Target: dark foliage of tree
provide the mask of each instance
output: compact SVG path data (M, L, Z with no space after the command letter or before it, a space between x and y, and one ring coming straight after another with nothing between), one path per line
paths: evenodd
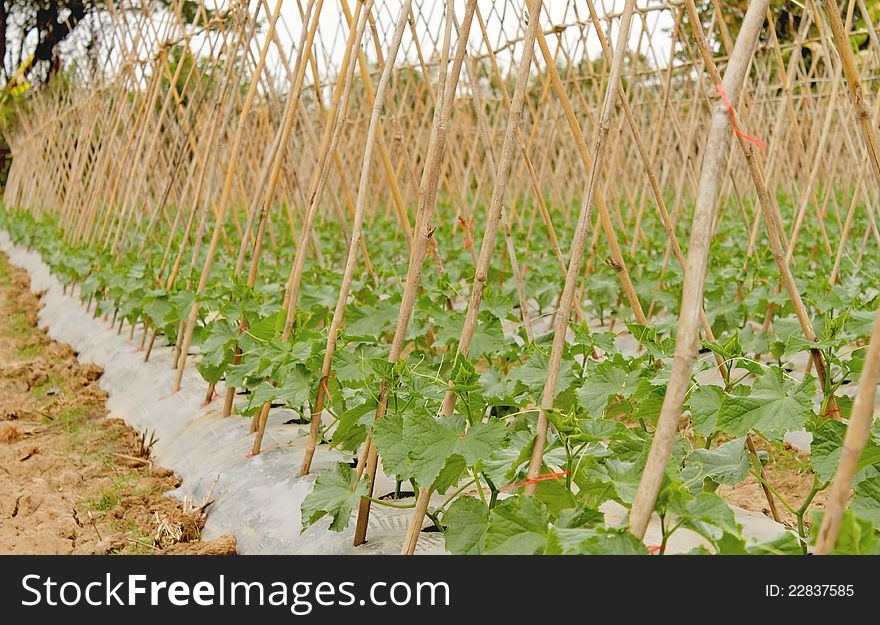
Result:
M91 16L109 17L108 3L112 2L116 12L135 12L143 10L148 3L154 11L177 5L177 0L1 0L0 5L0 30L3 34L0 55L3 60L2 75L5 83L33 54L32 62L27 68L27 76L30 82L36 86L47 83L62 67L61 45L88 22L91 29L101 29L101 21L86 19ZM195 19L199 4L196 0L184 0L180 12L184 19L191 22ZM87 41L95 36L86 36Z

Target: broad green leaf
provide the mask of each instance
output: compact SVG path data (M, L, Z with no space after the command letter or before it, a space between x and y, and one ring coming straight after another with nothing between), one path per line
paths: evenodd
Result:
M802 551L801 544L798 538L791 532L785 531L775 538L767 542L750 545L747 546L747 553L758 555L801 555Z
M403 418L399 413L386 413L383 417L375 421L375 439L378 452L387 475L410 476L409 458L410 442L405 440Z
M625 436L627 428L622 423L597 419L582 419L578 421L578 430L575 437L579 440L595 442L613 440Z
M856 516L869 521L876 527L880 526L880 476L874 476L860 482L856 488L855 496L850 505L850 508Z
M480 377L480 383L482 387L482 393L485 399L492 405L515 405L515 381L495 368L491 368Z
M699 449L694 450L686 459L682 477L691 493L695 494L700 492L706 479L725 485L735 486L741 482L749 475L750 463L748 453L745 448L746 438L741 438L722 444L713 450Z
M465 434L463 419L436 419L426 414L412 413L405 416L403 423L403 437L410 451L410 470L420 484L432 484L445 466L448 458L453 455L460 455L468 466L472 466L482 459L488 458L494 449L499 446L506 436L505 424L499 422L487 423L475 423Z
M723 397L718 417L718 428L735 436L743 436L751 430L758 431L770 440L781 441L785 433L801 430L812 412L812 398L815 392L815 383L813 378L808 375L800 385L785 378L782 369L775 367L770 369L755 382L747 396L727 394Z
M546 382L547 369L549 362L548 356L543 352L537 349L532 351L527 362L510 373L509 378L523 385L534 394L540 394ZM557 395L565 390L572 384L573 378L571 371L572 366L570 360L563 360L560 369L557 387Z
M358 484L356 472L347 463L338 463L335 468L324 471L318 474L312 492L303 500L301 507L302 529L305 530L326 515L331 517L330 529L337 532L344 530L347 526L354 508L362 497L367 495L367 479L361 480Z
M656 358L664 358L673 356L675 346L675 341L671 338L661 339L658 335L657 328L636 323L626 323L626 325L632 335L646 350L650 355Z
M497 353L504 353L506 342L500 321L494 317L489 321L480 319L473 335L469 349L469 354L473 357L478 357L488 353L492 354Z
M846 509L840 524L839 534L834 548L830 554L849 555L880 555L880 541L871 521L859 517L850 509ZM824 512L816 510L812 512L812 533L811 537L814 545L818 534Z
M280 333L283 329L287 312L286 307L277 312L261 319L252 324L246 331L248 335L260 341L267 341Z
M456 454L449 456L437 477L433 483L435 490L440 494L445 494L449 488L459 483L463 477L467 468L464 460L461 455Z
M832 478L839 462L846 430L846 424L832 419L823 419L810 429L813 436L810 458L811 464L821 481L826 481ZM877 474L873 469L865 470L873 465L880 463L880 446L870 439L859 460L858 471L854 479L854 486L858 486L862 480Z
M691 414L691 422L693 431L703 437L711 436L717 429L718 416L724 394L723 390L720 386L712 385L703 385L694 390L689 396L688 403Z
M551 555L646 555L647 551L645 545L630 533L604 529L562 528L557 526L550 530L547 541L546 554Z
M630 504L633 502L644 467L646 457L644 454L634 461L625 461L614 458L609 458L605 463L610 479L618 496L623 503Z
M310 387L309 380L301 365L296 365L288 369L281 379L278 391L276 398L290 407L297 408L302 406L309 401L310 392Z
M483 551L484 538L489 525L489 511L483 503L473 497L463 496L455 500L444 514L441 520L446 527L444 534L446 549L456 555L477 555Z
M628 398L637 390L640 375L640 371L632 371L628 372L610 362L603 362L591 370L585 382L576 392L579 403L586 410L589 415L597 417L601 416L611 398L618 396Z
M380 301L374 306L364 306L357 309L360 316L347 324L346 330L348 334L368 336L376 338L380 337L383 333L392 329L396 323L399 311L399 300L393 302L393 298Z
M356 451L358 447L365 439L367 435L367 429L374 421L377 405L377 401L371 397L365 402L352 407L340 415L339 424L333 432L332 442L334 447L350 451ZM383 453L383 466L387 466L385 459Z
M545 507L533 497L524 495L510 498L496 505L490 513L489 525L485 537L485 553L499 555L533 555L543 553L546 547L549 524L549 515Z
M701 343L704 347L721 356L724 361L729 361L742 355L743 350L740 344L738 331L736 331L723 342L702 340Z
M493 483L496 488L501 488L511 481L519 468L528 460L531 452L534 437L532 433L525 431L518 431L511 435L507 444L500 446L493 450L489 457L480 462L480 469Z
M713 542L722 539L725 533L737 536L740 532L740 528L736 523L734 515L728 504L721 498L711 493L701 493L685 504L683 510L680 505L676 506L675 511L683 522L683 526L691 529Z
M540 502L546 506L550 514L555 516L564 510L573 508L576 504L576 500L574 495L566 484L565 476L555 479L541 481L536 485L535 498ZM542 473L547 472L542 467Z

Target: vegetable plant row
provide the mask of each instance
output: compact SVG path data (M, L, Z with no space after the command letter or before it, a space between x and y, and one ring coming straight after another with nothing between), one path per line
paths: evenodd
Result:
M674 343L668 334L682 279L671 271L659 282L663 257L658 252L634 259L639 284L660 285L640 291L642 300L656 302L655 316L666 321L647 326L626 321L612 267L597 265L582 305L594 323L572 324L550 417L552 427L534 497L522 493L534 436L537 403L544 385L551 334L540 332L529 342L516 310L515 283L500 270L489 283L468 358L452 355L464 318L459 295L471 260L452 247L442 275L426 274L407 338L410 354L398 363L388 363L388 339L394 329L401 298L396 278L406 260L405 242L390 228L377 228L373 246L388 261L376 270L377 283L365 275L353 285L344 328L333 356L332 377L320 374L330 315L341 276L337 267L313 267L304 275L303 294L290 339L279 340L285 323L283 284L292 244L278 246L279 264L264 263L261 283L250 288L235 276L231 262L220 263L203 295L186 288L198 275L165 289L156 265L133 252L116 257L90 248L65 245L52 221L35 222L28 212L6 212L2 224L16 242L36 248L63 283L77 286L78 297L98 315L112 315L120 324L145 322L144 338L157 330L162 341L172 346L197 296L201 305L197 327L198 371L210 386L224 381L242 391L234 414L252 418L266 402L292 409L308 421L317 388L325 388L324 406L333 423L320 431L320 440L354 459L373 428L384 472L402 482L431 487L449 498L427 514L445 534L446 546L453 553L641 553L647 548L621 528L607 527L598 507L608 499L631 505L666 389ZM830 260L810 259L795 268L812 294L810 309L821 337L818 343L806 342L792 310L775 290L777 279L769 253L759 253L743 273L744 249L722 243L745 235L736 222L713 246L713 278L707 288L707 311L718 341L704 341L687 397L688 425L678 434L656 509L665 522L663 544L679 528L693 529L720 553L799 553L810 540L809 500L827 488L837 465L852 400L842 392L859 377L874 316L879 273L851 272L833 289L827 283ZM774 495L778 506L796 510L797 531L765 545L747 544L717 488L760 476L761 465L785 455L784 434L804 428L813 435L811 456L798 461L815 481L808 500L788 502ZM318 475L313 492L303 504L303 523L306 527L329 515L333 531L344 529L369 485L347 461ZM844 550L858 553L874 548L873 525L880 522L880 428L875 426L861 463ZM529 290L536 320L550 314L561 284L551 255L533 256ZM795 375L791 365L817 344L830 367L824 395L813 375ZM324 255L342 254L339 234L328 227L321 230ZM457 394L456 411L448 417L436 418L448 389ZM386 415L374 423L379 387L389 387ZM458 241L455 222L438 229L437 240ZM772 327L764 332L755 322L775 305ZM749 452L747 436L763 441L770 454ZM618 349L625 336L637 340L638 349ZM829 419L828 404L833 395L841 412ZM865 265L879 267L876 250ZM718 360L727 368L721 377Z

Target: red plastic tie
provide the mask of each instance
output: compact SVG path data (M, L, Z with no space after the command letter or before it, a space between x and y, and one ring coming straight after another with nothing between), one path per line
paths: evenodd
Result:
M522 481L509 484L500 489L501 492L506 492L513 489L530 484L535 484L541 482L557 479L571 474L570 470L562 472L541 474L534 478L528 478Z
M733 106L725 93L721 84L716 84L715 88L725 104L729 112L734 132L737 136L758 146L762 149L766 149L767 145L765 142L757 138L746 134L738 127L736 120L736 115Z
M329 396L330 392L327 384L327 380L331 378L335 378L335 373L331 373L322 377L320 383L324 390L325 395Z
M199 405L202 409L208 406L217 398L218 394L216 389L217 388L213 389L211 399L206 401Z
M274 444L262 449L255 455L252 450L245 454L245 458L250 459L273 449L279 448L282 446L279 444Z
M176 390L172 390L167 394L162 396L157 400L159 401L163 401L180 392L181 388Z
M832 414L839 413L841 412L841 408L838 406L837 408L823 412L820 416L822 417L826 417Z
M652 555L658 552L665 551L665 547L663 546L648 546L648 553Z

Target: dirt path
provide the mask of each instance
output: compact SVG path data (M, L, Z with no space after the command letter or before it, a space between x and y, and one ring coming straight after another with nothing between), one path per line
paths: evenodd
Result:
M8 264L6 256L0 253L0 553L80 554L137 553L192 554L235 554L235 538L227 535L213 541L199 540L206 513L201 502L182 502L164 494L181 483L172 471L158 466L150 459L149 441L119 419L106 419L106 392L97 384L103 370L97 366L80 364L70 346L52 341L37 325L38 297L30 293L27 273Z

